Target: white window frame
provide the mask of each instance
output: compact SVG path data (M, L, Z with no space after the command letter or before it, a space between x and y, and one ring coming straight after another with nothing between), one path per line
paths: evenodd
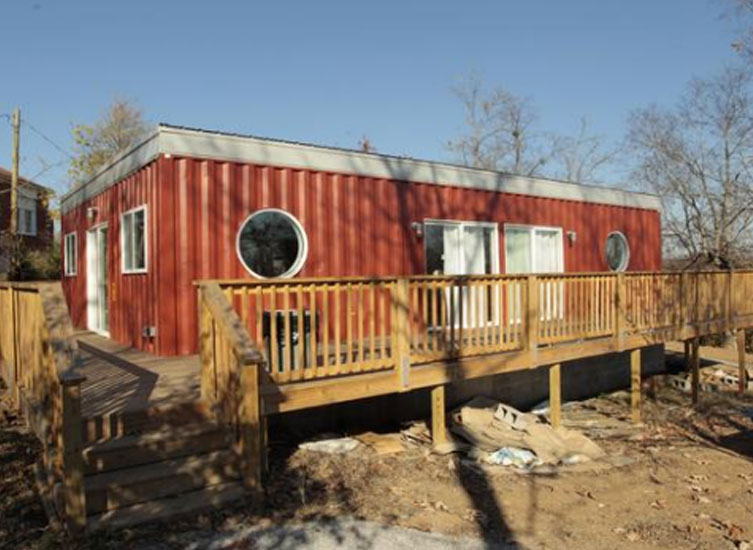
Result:
M492 300L491 319L469 318L469 311L468 300L479 300L480 287L475 290L476 294L472 288L465 288L451 287L445 289L446 300L461 300L466 304L463 310L463 326L468 329L479 329L483 327L494 326L499 323L500 310L498 306L500 302L496 288ZM499 262L500 258L499 247L499 223L487 221L441 219L425 218L423 222L424 228L429 225L440 226L454 226L460 229L461 235L465 227L478 227L491 230L490 248L491 260L491 271L488 275L499 274L500 267ZM459 309L455 307L456 319L449 319L450 308L446 309L447 320L456 329L460 327ZM479 275L480 274L452 273L445 273L443 277L458 277ZM428 274L425 234L424 230L424 272ZM432 334L437 328L430 326L427 331ZM461 246L458 251L464 256L465 249ZM479 309L474 312L479 315Z
M17 219L17 231L19 235L30 236L34 236L38 235L37 196L29 196L19 192L16 215ZM26 212L31 212L31 222L33 226L31 230L26 230L26 224L22 222L22 217ZM31 202L31 208L27 207Z
M120 219L121 270L123 274L143 274L148 272L149 261L148 244L149 227L147 205L143 204L122 213ZM126 235L124 229L124 219L128 216L133 216L140 211L144 212L144 268L127 268L126 263L125 245L126 239ZM135 242L132 242L132 252L135 258ZM132 230L132 239L135 234ZM131 223L131 228L135 227Z
M77 274L78 260L78 252L77 233L75 232L70 232L64 235L63 242L64 275L67 277L76 276ZM69 262L69 251L73 256L73 263Z
M500 259L499 248L499 225L497 222L477 221L454 220L442 219L426 218L423 223L425 228L426 225L448 225L459 226L462 232L462 228L468 226L473 226L485 228L492 230L492 238L490 243L491 251L491 274L499 274L500 270L499 259ZM428 273L426 246L424 241L424 273ZM452 276L456 274L444 274L447 276Z
M529 230L530 234L531 250L530 262L531 270L526 273L516 273L516 275L545 275L548 274L535 271L536 259L536 242L535 235L537 230L544 231L553 231L557 233L560 243L558 263L559 270L553 273L565 273L564 260L564 232L562 227L506 223L504 227L505 237L504 245L505 261L505 272L509 273L508 269L509 265L507 254L507 228ZM547 321L554 319L562 319L564 315L564 284L560 281L552 288L551 283L540 287L539 303L541 310L541 321ZM511 315L510 324L522 323L522 298L519 287L514 294L511 287L510 298L521 315L516 318Z
M236 254L242 266L253 276L259 279L267 279L269 278L253 271L246 263L241 254L241 234L243 229L250 220L257 215L271 212L283 215L292 222L295 231L299 238L299 252L292 266L284 273L276 277L282 279L295 277L302 269L307 259L309 249L307 233L299 220L289 211L277 208L263 208L253 212L244 219L239 226L236 235Z
M533 225L510 223L504 223L504 235L505 239L504 243L505 265L505 273L509 273L508 268L507 232L508 228L515 229L522 229L529 230L531 234L531 252L530 263L531 269L530 274L536 274L534 267L536 264L536 248L534 236L537 230L546 231L553 231L557 232L560 243L561 243L558 261L560 271L554 273L564 273L564 233L562 227Z
M604 258L607 263L607 266L610 271L616 273L625 272L629 266L631 254L630 243L626 236L620 231L616 230L610 232L604 242ZM606 249L607 243L612 235L617 235L623 239L626 247L627 252L623 262L621 264L617 269L612 269L609 265L608 261L606 257Z

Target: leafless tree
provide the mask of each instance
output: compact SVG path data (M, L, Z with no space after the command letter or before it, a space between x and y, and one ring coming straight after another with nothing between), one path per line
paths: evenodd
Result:
M724 14L729 18L735 21L737 28L737 37L731 44L733 49L749 62L753 62L753 0L722 0L728 6Z
M552 136L553 145L552 149L553 161L550 167L551 176L575 182L591 182L597 180L599 172L614 162L620 151L618 147L607 147L602 136L590 133L587 118L582 116L578 133L573 136Z
M517 96L500 87L486 92L479 77L471 76L458 85L452 88L453 93L461 100L465 113L466 133L448 143L448 149L457 155L464 164L485 169L508 171L524 175L534 175L539 173L550 157L549 153L544 153L543 136L536 134L533 127L538 117L529 99Z
M716 77L691 81L684 96L673 109L664 109L654 106L635 111L629 119L628 142L637 160L636 178L643 186L663 196L665 232L669 243L680 248L690 258L726 268L747 263L753 250L753 174L750 169L753 158L753 97L751 93L751 74L745 69L727 68Z

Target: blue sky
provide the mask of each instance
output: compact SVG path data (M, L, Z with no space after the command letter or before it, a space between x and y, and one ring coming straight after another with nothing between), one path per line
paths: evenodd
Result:
M354 148L365 133L379 151L440 160L453 160L444 144L463 129L463 111L449 88L456 79L475 70L486 82L532 98L538 110L541 130L574 134L581 116L587 116L594 131L617 141L623 136L629 110L652 103L673 104L691 77L709 75L737 59L729 46L734 38L734 21L720 17L728 5L722 0L608 0L451 2L447 1L310 2L139 1L5 0L0 8L3 46L0 50L0 115L19 105L24 119L64 148L71 149L70 129L74 123L95 121L114 97L136 98L149 120ZM22 130L22 174L33 177L45 164L62 163L37 179L61 191L67 186L65 156L33 131ZM0 165L10 166L11 129L0 118Z

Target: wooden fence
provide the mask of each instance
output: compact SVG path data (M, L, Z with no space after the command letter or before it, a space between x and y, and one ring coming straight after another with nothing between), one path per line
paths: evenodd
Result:
M65 300L59 283L12 283L0 282L0 373L8 385L10 393L43 445L42 464L43 485L50 498L60 507L60 511L72 529L83 529L86 522L86 512L84 488L84 467L82 455L81 387L85 379L79 372L79 357Z
M609 273L455 276L418 276L403 278L367 278L215 281L259 350L265 355L268 374L274 383L283 384L368 372L397 370L430 362L511 351L524 351L609 338L621 343L630 336L650 334L655 341L686 338L733 328L738 319L753 315L753 271L731 272L665 273Z

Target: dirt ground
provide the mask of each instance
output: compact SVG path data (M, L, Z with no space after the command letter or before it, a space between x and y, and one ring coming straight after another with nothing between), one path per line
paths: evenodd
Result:
M507 542L512 548L601 550L606 548L715 550L745 548L753 534L753 397L737 398L730 394L703 394L699 409L691 409L688 395L658 383L655 398L643 401L644 425L636 427L629 423L628 394L621 392L565 406L564 425L579 429L595 441L608 453L605 459L559 468L540 474L521 473L511 467L482 465L459 454L433 455L429 446L406 441L401 452L382 456L364 445L346 454L334 455L298 449L294 442L272 438L267 504L261 517L248 504L161 525L149 525L74 542L48 527L41 505L34 492L32 465L39 450L37 442L22 430L17 421L0 410L0 548L28 549L61 548L183 548L187 541L213 533L229 532L241 525L295 523L311 519L350 517L450 534L481 537L493 543Z

